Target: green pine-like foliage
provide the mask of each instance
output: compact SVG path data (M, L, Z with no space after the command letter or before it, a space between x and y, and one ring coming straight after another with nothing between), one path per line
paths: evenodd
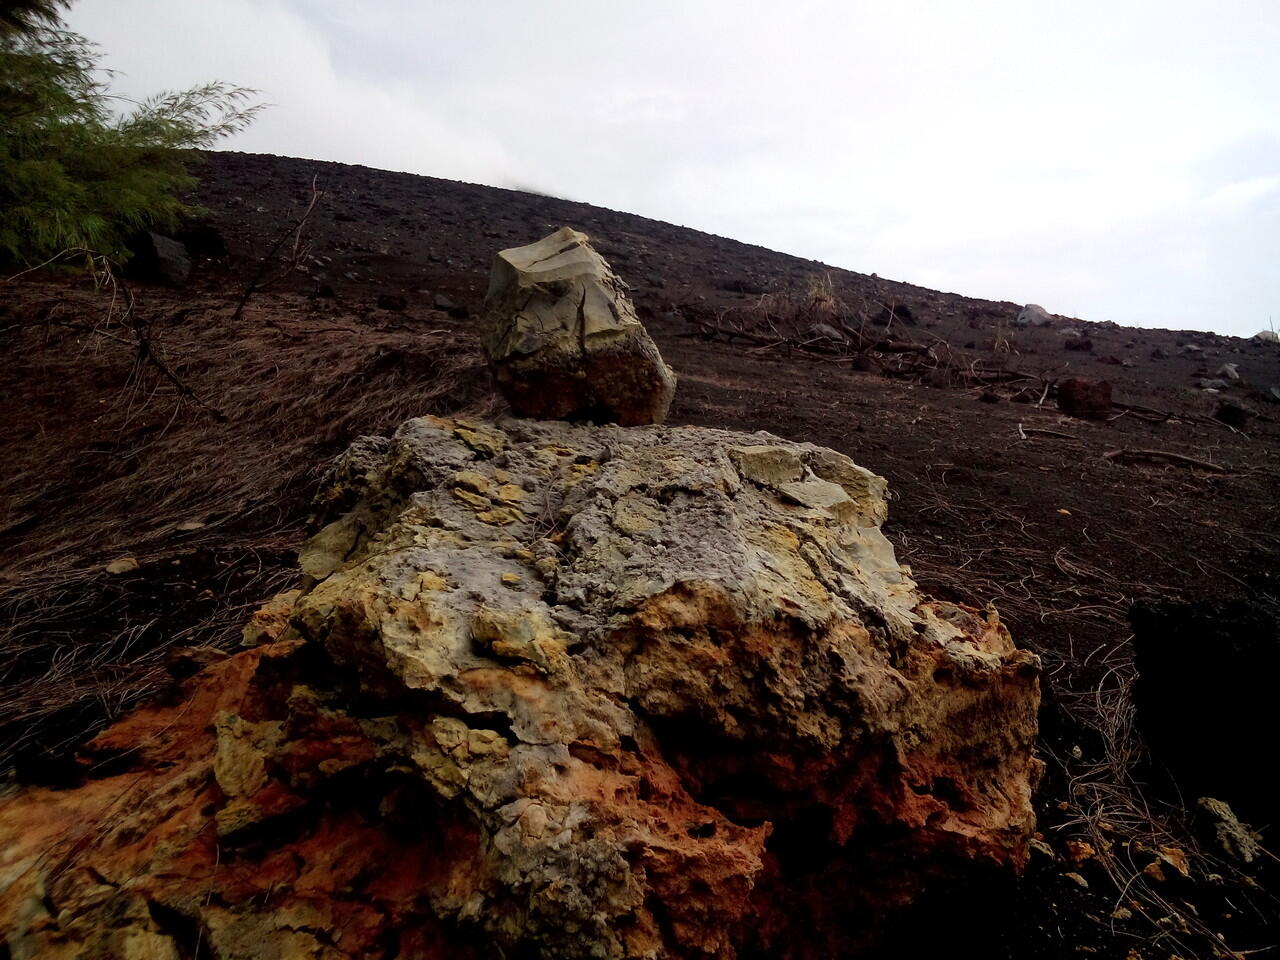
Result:
M123 260L127 238L141 228L166 228L191 211L179 196L194 183L187 166L217 140L246 126L260 107L249 102L255 92L223 83L210 83L184 91L163 93L136 103L109 95L105 72L97 66L98 48L80 35L64 30L52 3L32 3L33 13L0 22L0 262L32 265L71 251L86 250Z

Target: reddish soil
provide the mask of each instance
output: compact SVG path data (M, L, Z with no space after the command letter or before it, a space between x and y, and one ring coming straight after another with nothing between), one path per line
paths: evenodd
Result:
M0 299L1 385L10 410L0 427L0 636L5 654L0 745L12 779L60 783L75 778L74 748L93 730L155 687L172 646L234 645L251 608L290 583L315 481L324 463L358 434L384 431L410 415L484 409L495 402L474 341L492 254L568 225L584 231L632 287L638 311L681 380L669 421L763 431L831 446L888 478L894 498L888 532L927 593L998 607L1018 642L1043 656L1049 681L1042 725L1050 771L1041 796L1042 828L1056 849L1082 816L1080 783L1114 760L1114 724L1097 714L1132 682L1127 611L1136 599L1246 599L1280 608L1280 409L1268 392L1280 382L1280 345L1203 333L1132 329L1074 319L1043 328L1009 329L1019 305L975 300L845 271L656 221L541 196L327 163L230 153L210 155L198 196L230 250L201 260L183 290L135 285L133 322L79 274L27 276ZM950 947L992 957L1167 956L1176 951L1146 900L1131 921L1109 916L1125 902L1092 860L1077 867L1041 861L1022 882L994 887L997 903L939 890ZM812 286L830 279L830 294L856 309L883 338L934 347L933 354L817 352L802 306ZM1188 882L1161 895L1194 903L1204 921L1242 950L1276 941L1275 900L1255 893L1259 907L1223 907L1234 893ZM231 310L263 253L310 201L312 178L325 193L303 233L311 249L298 270L254 296L239 320ZM1106 378L1120 407L1105 421L1062 416L1044 387L1064 377ZM1214 395L1198 389L1225 361L1236 364L1242 381ZM1103 456L1118 449L1165 451L1211 464ZM136 330L149 334L171 377L137 356ZM123 554L137 558L140 569L112 576L102 566ZM911 955L920 925L903 931L892 955ZM1213 418L1223 400L1242 409L1230 427ZM774 346L708 333L709 325L760 340L791 339ZM1069 326L1091 342L1091 350L1067 349ZM1088 878L1088 891L1061 876L1071 868Z

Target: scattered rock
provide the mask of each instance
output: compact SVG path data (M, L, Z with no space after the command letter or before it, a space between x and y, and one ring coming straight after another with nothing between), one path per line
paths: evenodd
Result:
M1078 840L1068 840L1065 845L1066 857L1074 864L1078 865L1097 856L1096 850L1089 842Z
M1047 860L1052 862L1057 860L1057 856L1050 845L1042 839L1036 837L1029 840L1029 845L1030 851L1033 856L1039 856Z
M1193 355L1203 353L1202 348L1195 344L1187 344L1182 345L1181 349L1183 353Z
M450 297L443 293L436 293L433 298L433 305L436 309L448 312L457 308L458 304Z
M123 574L133 572L139 569L140 565L137 559L131 556L123 556L106 564L104 568L105 572L114 575Z
M573 958L783 956L848 956L928 883L1023 865L1032 835L1039 663L1015 646L995 613L921 597L878 525L885 515L884 481L831 450L767 436L691 427L626 429L531 421L491 423L425 418L405 422L393 437L362 440L333 468L317 501L324 528L302 551L315 586L293 604L281 639L217 661L187 683L185 701L141 708L96 738L86 760L113 759L76 789L27 788L0 797L1 928L37 956L194 956L181 931L197 931L209 957L503 956Z
M1230 387L1230 383L1226 380L1222 379L1203 378L1198 381L1200 389L1208 391L1221 391Z
M131 255L126 270L128 276L143 283L154 283L180 288L187 282L191 271L191 261L186 247L180 242L153 232L144 232L135 239L131 246Z
M1109 381L1084 378L1070 378L1060 382L1057 387L1057 402L1059 409L1070 416L1085 419L1105 419L1111 411L1112 397L1112 389Z
M590 245L586 235L566 227L531 245L501 251L495 259L486 301L482 342L499 387L518 416L615 422L628 426L663 422L675 392L676 378L635 313L624 284Z
M1091 339L1077 334L1076 336L1067 338L1064 342L1064 348L1069 351L1090 352L1093 350L1093 343Z
M1239 820L1229 805L1212 797L1201 797L1196 802L1196 822L1204 838L1230 859L1240 864L1249 865L1263 853L1260 836Z
M1214 376L1222 378L1228 381L1237 382L1241 379L1236 363L1223 363L1216 372Z
M390 293L382 293L377 295L376 300L376 306L380 309L396 312L404 311L407 307L408 303L406 298L402 295Z
M1063 876L1078 886L1084 889L1088 889L1089 885L1087 881L1080 873L1074 872L1065 872Z
M1053 318L1042 306L1035 304L1026 304L1015 318L1014 325L1018 327L1044 327L1053 325Z
M1152 360L1163 360L1168 358L1169 354L1163 349L1159 347L1154 347L1149 355Z
M1190 876L1189 862L1185 851L1178 847L1163 845L1158 848L1158 856L1162 863L1174 869L1177 873L1186 878Z
M1257 332L1253 337L1254 340L1265 342L1274 343L1280 342L1280 334L1273 330L1265 330Z

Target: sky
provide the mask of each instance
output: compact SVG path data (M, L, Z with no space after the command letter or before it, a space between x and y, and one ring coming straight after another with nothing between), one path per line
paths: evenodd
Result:
M646 0L642 3L569 0L78 0L68 15L70 27L101 44L118 92L139 96L219 78L259 90L271 107L224 148L324 159L546 193L685 225L849 269L977 297L1043 304L1052 313L1123 324L1250 335L1280 321L1280 0L773 0Z

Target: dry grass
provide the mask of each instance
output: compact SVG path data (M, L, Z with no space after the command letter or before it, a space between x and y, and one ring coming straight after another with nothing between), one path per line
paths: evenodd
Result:
M1185 804L1156 800L1158 792L1143 781L1141 771L1153 768L1136 728L1133 692L1137 673L1126 641L1095 658L1097 679L1091 689L1060 692L1061 703L1074 722L1097 742L1093 749L1078 756L1049 749L1050 759L1064 775L1068 787L1063 819L1054 829L1062 837L1086 841L1093 852L1090 858L1111 883L1117 908L1125 908L1145 919L1149 932L1142 940L1161 955L1242 957L1197 910L1170 886L1184 861L1188 880L1231 887L1238 911L1252 912L1258 926L1265 929L1280 904L1237 866L1198 841ZM1059 670L1070 667L1082 674L1090 664L1057 664ZM1166 879L1151 875L1152 863Z
M0 342L8 362L0 373L10 409L0 428L0 639L0 768L33 743L45 754L63 748L155 686L164 651L175 644L233 644L249 609L289 583L312 489L326 463L358 435L386 431L413 415L485 410L491 393L474 338L438 314L418 315L347 309L295 296L259 296L237 322L220 298L150 292L133 307L148 331L149 347L179 383L141 359L138 344L112 292L55 281L18 285L0 315ZM123 554L142 563L137 573L111 576L102 567Z

